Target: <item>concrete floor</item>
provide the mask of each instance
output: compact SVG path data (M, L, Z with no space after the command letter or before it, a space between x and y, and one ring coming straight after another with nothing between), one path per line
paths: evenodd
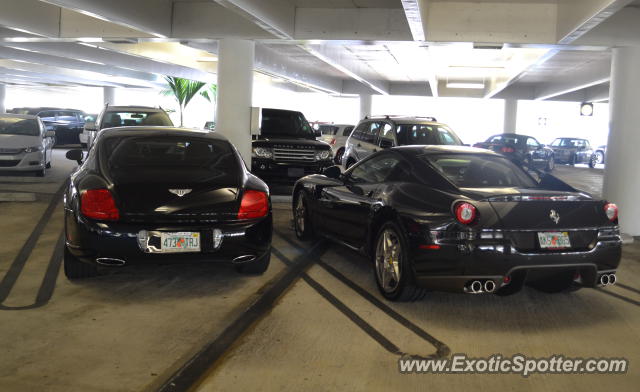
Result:
M62 211L55 193L74 165L57 149L53 168L45 178L23 182L20 178L0 177L0 191L35 193L36 202L0 202L0 352L0 391L86 391L351 390L532 390L637 391L640 384L640 312L640 244L626 245L618 280L632 289L618 286L604 290L582 290L574 293L547 295L528 289L512 297L483 296L431 293L421 302L397 304L385 302L377 293L368 260L342 247L321 241L315 244L299 243L290 228L289 205L277 202L274 207L276 226L271 267L262 277L242 276L226 266L179 265L112 270L95 279L70 283L60 271ZM519 353L535 357L562 354L569 357L624 357L630 360L630 371L624 375L533 375L527 378L516 375L401 375L398 371L398 352L423 356L438 355L448 352L478 357L499 353L504 356ZM602 169L559 167L555 173L576 186L595 193L601 184ZM25 244L35 243L31 253Z

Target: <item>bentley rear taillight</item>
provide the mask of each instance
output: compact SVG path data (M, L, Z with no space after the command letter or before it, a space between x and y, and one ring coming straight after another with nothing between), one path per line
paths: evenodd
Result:
M610 221L614 222L617 220L618 216L618 208L616 204L612 203L606 203L604 207L605 212L607 217Z
M113 221L120 220L119 212L112 194L108 189L92 189L81 192L80 200L81 212L84 216L92 219Z
M500 151L503 153L511 153L515 152L514 148L510 147L502 147Z
M456 218L459 222L463 224L468 225L472 223L476 220L477 216L477 211L476 207L469 203L465 202L460 202L455 205L454 210Z
M253 190L246 190L243 195L237 217L239 219L253 219L263 217L268 214L269 208L268 196L265 192Z

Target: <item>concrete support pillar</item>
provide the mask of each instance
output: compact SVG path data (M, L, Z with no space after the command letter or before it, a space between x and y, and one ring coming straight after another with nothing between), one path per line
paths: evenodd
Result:
M255 46L253 41L231 38L224 38L219 41L218 55L219 59L218 66L218 96L216 112L216 131L226 137L239 151L248 167L251 167L251 132L250 127L252 99L253 73Z
M640 111L637 106L640 101L640 74L637 70L640 66L640 47L622 47L613 49L610 88L610 125L607 149L605 173L603 185L603 195L609 201L617 204L619 208L619 221L622 232L634 236L640 236L640 204L637 199L640 194L640 176L638 176L638 167L640 167L640 155L637 150L640 145L640 133L637 128L640 123Z
M115 104L115 87L107 86L108 87L103 87L103 102L106 106L106 104L113 105Z
M2 84L0 84L0 114L6 112L5 102L6 94L6 85Z
M516 133L517 115L517 111L518 101L515 99L504 99L504 118L503 133Z
M372 108L372 95L360 95L360 119L362 119L366 116L371 116Z

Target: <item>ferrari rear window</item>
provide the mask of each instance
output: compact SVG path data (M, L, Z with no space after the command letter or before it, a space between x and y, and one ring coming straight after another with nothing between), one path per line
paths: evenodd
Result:
M460 188L493 188L506 187L529 188L536 187L537 183L520 168L507 159L498 156L466 154L430 154L423 156L439 173L448 179Z

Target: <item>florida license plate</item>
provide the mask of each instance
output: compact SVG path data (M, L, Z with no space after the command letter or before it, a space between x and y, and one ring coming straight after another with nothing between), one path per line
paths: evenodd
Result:
M571 247L569 236L568 232L539 232L538 235L539 242L542 249L565 249Z
M194 252L200 252L200 232L167 232L165 233L161 233L161 253Z

